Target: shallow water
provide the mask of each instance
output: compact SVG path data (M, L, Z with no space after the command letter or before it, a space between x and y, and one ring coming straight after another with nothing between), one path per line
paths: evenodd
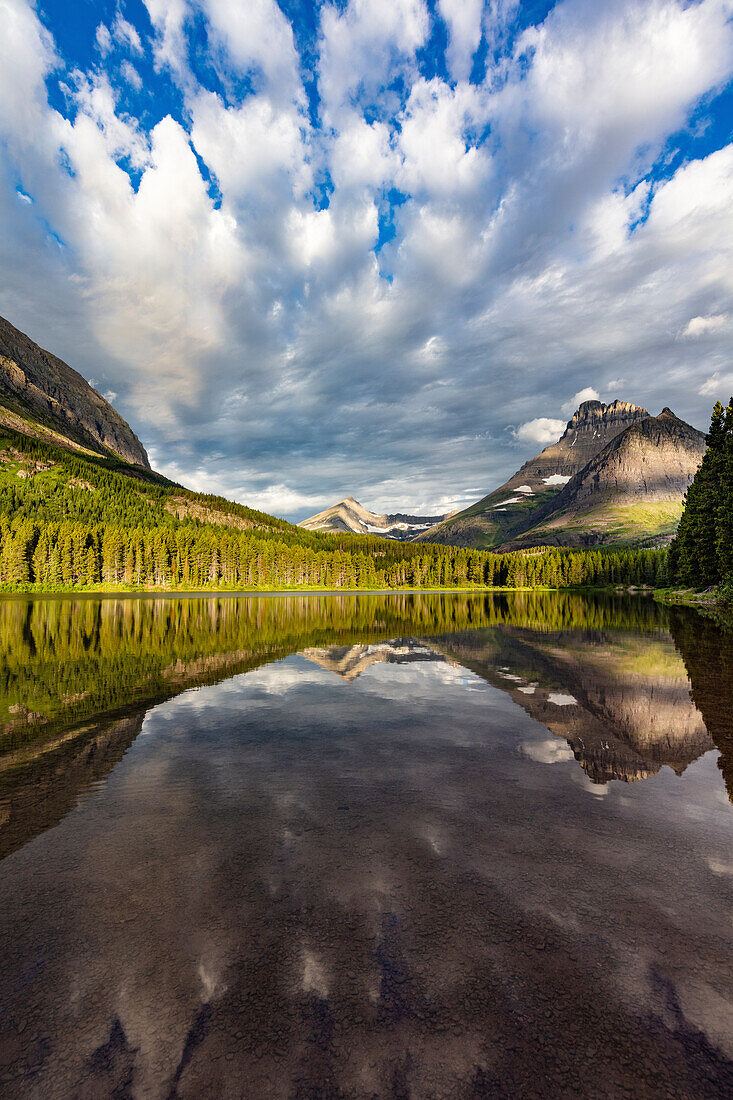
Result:
M0 1095L11 1097L415 1097L546 1096L721 1097L733 1094L733 637L690 610L661 608L645 598L515 595L288 596L267 598L3 600L0 614Z

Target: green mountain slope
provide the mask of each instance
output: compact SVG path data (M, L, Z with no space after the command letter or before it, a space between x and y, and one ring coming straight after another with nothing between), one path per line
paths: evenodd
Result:
M77 414L93 390L64 363L36 358L36 382L24 386L20 413L0 404L0 589L6 591L53 591L77 589L233 590L275 588L561 587L586 583L651 583L664 571L664 559L637 555L616 559L554 551L500 556L476 550L385 539L376 535L311 531L221 497L191 491L148 469L146 456L128 425L110 408L101 408L96 437ZM48 392L53 391L58 408L48 405Z
M575 413L560 440L529 461L499 489L419 538L448 545L488 548L503 552L540 546L581 547L633 544L648 546L668 544L679 525L685 495L704 453L704 435L666 409L656 418L644 409L618 401L608 406L588 401Z

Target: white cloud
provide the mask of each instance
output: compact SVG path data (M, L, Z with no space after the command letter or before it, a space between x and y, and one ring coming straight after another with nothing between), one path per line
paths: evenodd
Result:
M290 24L275 0L249 0L245 3L232 4L229 0L203 0L203 6L208 17L210 34L225 52L229 62L240 72L260 72L270 97L296 99L302 94L298 72L299 65Z
M681 334L686 337L697 337L707 335L714 335L733 328L733 321L730 315L726 314L715 314L706 316L698 316L691 318Z
M339 130L334 138L330 160L333 180L337 187L366 187L377 188L394 176L397 166L397 157L392 148L388 126L375 120L369 123L355 110L344 114Z
M698 391L700 395L712 397L727 402L733 390L733 373L730 372L723 374L716 372L701 385Z
M731 60L730 30L725 26L730 14L729 0L716 0L694 5L652 0L640 5L619 0L597 5L573 0L557 5L542 26L528 28L517 49L531 62L524 93L531 97L532 115L549 127L558 143L555 156L579 162L590 143L596 143L601 135L608 144L604 156L618 156L622 148L628 151L683 124L686 105L729 76Z
M97 26L95 38L97 47L102 57L106 57L110 52L112 48L112 37L108 28L103 22Z
M485 184L490 168L490 160L485 152L469 145L466 135L473 120L481 115L481 107L475 93L463 87L451 89L438 79L417 81L412 87L408 101L400 119L399 147L403 157L402 167L397 173L397 181L405 192L421 197L428 195L435 200L473 190Z
M0 14L3 30L0 52L0 131L5 139L17 150L47 128L48 107L46 98L45 77L59 63L51 36L38 20L33 10L22 0L0 0Z
M562 435L566 422L556 419L541 417L523 423L516 430L516 438L523 442L529 442L545 445L555 442Z
M298 109L291 105L277 105L265 94L247 99L240 107L226 107L216 94L201 92L191 102L193 123L191 134L195 147L216 177L228 199L235 202L243 199L249 204L260 205L260 199L271 205L274 194L285 204L302 195L313 184L302 137L307 124Z
M586 387L578 391L577 393L562 405L561 411L569 418L579 407L583 403L589 401L600 401L600 394L592 387Z
M483 0L439 0L438 7L441 16L447 25L449 33L449 45L447 53L448 66L452 76L457 80L466 80L470 75L474 55L481 41L483 10Z
M371 100L390 82L392 77L410 63L416 51L425 42L429 24L428 12L422 0L350 0L344 10L339 10L335 4L326 3L321 12L321 43L319 65L319 88L328 121L335 121L341 109L360 99Z
M520 747L523 754L538 763L549 764L562 763L574 759L573 753L567 743L558 739L549 739L541 742L524 742Z
M119 45L133 53L139 55L143 54L143 49L140 37L136 28L122 16L121 12L118 9L112 27L112 36Z
M733 860L708 856L706 861L712 873L718 876L733 876Z
M153 48L156 66L160 70L169 69L180 78L184 78L187 68L187 44L185 36L185 27L192 15L192 9L187 0L143 0L156 34Z

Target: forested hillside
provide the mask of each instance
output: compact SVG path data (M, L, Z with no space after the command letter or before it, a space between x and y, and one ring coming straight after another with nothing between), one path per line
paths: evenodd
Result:
M439 587L563 587L587 584L658 584L666 582L666 555L659 551L571 552L551 549L503 555L463 548L394 542L377 537L311 532L222 498L191 492L152 472L111 459L77 455L6 430L0 436L0 584L7 590L47 590L102 588L254 589L292 587L355 588Z
M677 535L670 548L669 559L669 570L672 583L696 587L705 587L724 584L733 588L733 396L725 409L719 401L714 405L709 433L706 437L707 449L696 475L688 491Z

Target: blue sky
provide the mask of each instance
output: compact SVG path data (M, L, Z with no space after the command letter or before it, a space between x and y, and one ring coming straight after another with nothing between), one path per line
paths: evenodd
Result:
M129 0L122 2L0 0L0 312L94 381L132 423L159 469L182 482L299 519L350 493L377 510L450 508L480 497L561 431L563 422L584 396L635 401L656 413L664 404L704 428L713 402L733 391L733 0L565 0L557 4L511 0L354 0L317 4L293 0Z

